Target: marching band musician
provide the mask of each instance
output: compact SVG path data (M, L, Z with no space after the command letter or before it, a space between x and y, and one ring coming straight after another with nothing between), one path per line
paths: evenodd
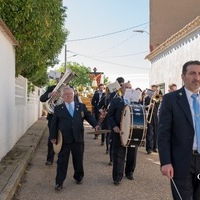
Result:
M46 92L40 96L40 100L41 102L45 102L49 100L50 98L55 97L59 97L60 94L56 91L53 91L56 86L57 85L51 85L53 86L48 86ZM54 156L55 154L53 149L53 145L50 140L48 136L48 140L47 144L48 148L47 152L47 156L46 160L45 165L52 165L54 160ZM48 127L50 133L50 128L52 119L53 117L53 113L49 113L48 111L47 118L46 118L48 121ZM60 78L56 78L56 82L58 83L61 78L63 74L64 73L61 73L61 77Z
M113 141L113 167L112 176L114 183L115 186L119 185L123 177L124 173L124 166L126 163L125 169L125 173L126 177L130 180L133 180L133 174L136 164L137 151L137 147L129 147L127 148L121 145L120 134L120 128L121 114L125 105L125 104L123 97L124 93L125 95L125 90L128 88L132 89L132 85L129 83L124 83L121 88L122 96L118 96L112 99L109 107L108 114L108 118L111 129L111 132Z
M156 85L152 85L151 88L152 91L154 91L154 95L152 97L146 96L144 100L144 103L147 108L148 106L148 108L150 112L148 113L147 114L147 125L146 142L146 150L147 154L151 154L153 150L153 152L157 152L157 146L158 148L157 139L157 132L158 120L158 116L157 114L160 102L159 98L156 97L160 97L160 94L156 94L158 93L158 86Z
M73 165L74 169L74 179L76 180L76 184L81 184L83 180L84 174L83 164L84 144L84 126L83 121L86 120L95 130L99 130L99 126L96 120L86 108L85 104L80 103L74 101L74 90L69 87L64 87L62 96L65 102L55 107L52 121L50 131L50 138L52 143L56 145L57 139L58 130L60 130L62 135L63 141L61 150L58 155L57 167L56 182L55 191L59 191L63 188L63 183L67 175L68 164L70 153L72 154Z
M106 87L106 91L104 96L99 103L99 108L101 125L101 129L104 130L110 130L110 128L107 116L108 109L110 102L111 98L110 100L110 92L108 88L109 87ZM108 132L106 134L106 154L110 153L109 154L110 159L109 164L110 165L112 165L112 152L111 148L112 150L111 141L111 134L112 133Z
M93 107L93 109L94 115L96 120L99 121L99 113L100 115L99 110L99 103L104 96L106 94L102 91L104 91L104 83L103 85L102 83L98 85L98 90L96 90L92 98L91 103ZM101 143L103 146L105 138L105 134L102 134L101 137ZM95 135L94 139L98 139L98 135Z

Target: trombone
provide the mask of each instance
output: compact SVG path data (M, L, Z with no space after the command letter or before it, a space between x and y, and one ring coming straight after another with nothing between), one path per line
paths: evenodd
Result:
M155 104L161 102L162 98L161 93L160 95L158 90L156 91L155 91L151 97L150 102L148 106L148 109L146 113L146 119L147 123L151 123L152 118L154 110Z

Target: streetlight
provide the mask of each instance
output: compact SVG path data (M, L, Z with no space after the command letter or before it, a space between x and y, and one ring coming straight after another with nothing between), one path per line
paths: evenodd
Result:
M147 33L149 36L149 33L147 31L143 30L133 30L133 32L143 33Z

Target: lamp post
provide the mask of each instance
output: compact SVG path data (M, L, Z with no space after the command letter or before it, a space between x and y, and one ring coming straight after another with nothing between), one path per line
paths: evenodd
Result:
M149 32L148 32L144 30L133 30L133 32L141 33L145 33L149 35L150 35ZM149 47L150 52L153 51L153 46L152 48L151 43Z
M67 68L67 45L65 43L65 72Z
M143 30L133 30L133 32L143 33L147 33L149 36L149 33L147 31Z

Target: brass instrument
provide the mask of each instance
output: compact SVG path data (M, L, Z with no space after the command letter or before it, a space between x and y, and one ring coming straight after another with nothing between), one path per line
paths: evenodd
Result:
M54 107L57 105L61 105L59 104L63 103L63 99L61 93L63 89L76 75L77 74L73 73L71 69L67 68L64 74L61 79L56 86L52 92L56 92L55 91L59 93L59 96L56 96L52 97L47 101L46 106L49 113L52 114L54 113Z
M153 113L155 105L155 103L160 103L162 99L162 97L160 93L159 95L159 90L156 91L155 90L152 96L151 95L150 104L149 102L147 113L146 112L147 123L151 123Z

